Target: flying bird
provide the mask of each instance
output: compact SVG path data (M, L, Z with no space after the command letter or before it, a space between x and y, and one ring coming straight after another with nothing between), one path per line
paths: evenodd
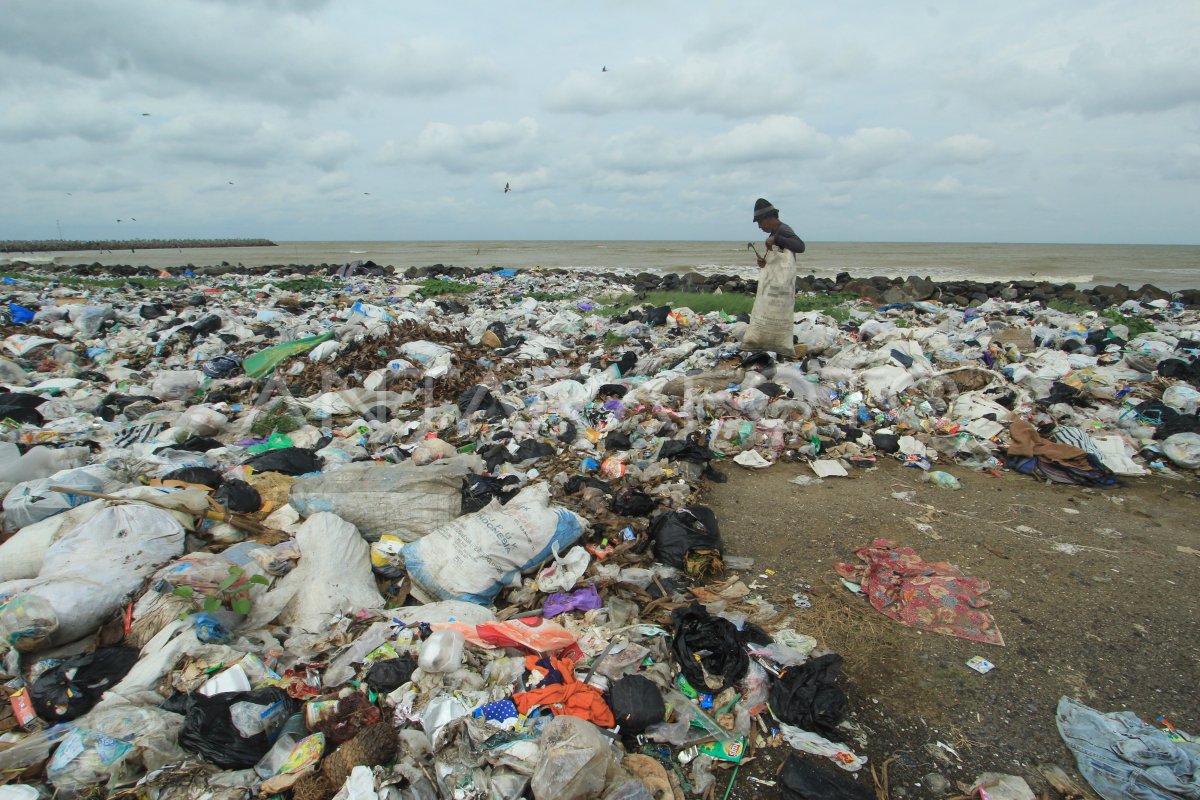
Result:
M510 184L506 182L506 184L504 188L504 193L509 193L511 190Z
M607 68L606 66L602 66L602 72L607 72Z
M141 116L146 117L152 116L151 115L151 114L147 112L142 112Z
M228 185L234 185L234 182L230 181L228 181Z
M131 221L137 221L136 218L131 218Z
M370 192L363 192L363 195L370 195Z
M117 219L116 221L117 223L121 223L122 221L121 219Z

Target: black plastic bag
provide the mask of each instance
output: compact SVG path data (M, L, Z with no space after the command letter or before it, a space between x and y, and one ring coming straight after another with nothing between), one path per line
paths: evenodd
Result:
M105 691L120 682L138 660L139 654L137 649L120 646L100 649L72 657L41 674L34 682L30 690L30 698L39 717L50 723L72 720L90 711L99 701Z
M462 506L462 514L472 513L480 510L487 506L493 498L499 498L502 505L513 497L519 491L519 479L515 476L507 476L503 479L488 476L468 475L461 490Z
M690 607L675 609L671 614L674 630L672 649L681 670L689 682L698 692L717 693L741 680L749 669L749 657L735 625L724 618L712 616L699 603L693 602ZM705 680L706 674L712 679L712 683Z
M212 358L203 364L201 368L205 375L218 379L228 378L240 369L242 364L242 358L235 354L227 354Z
M170 449L189 452L195 452L204 453L210 450L225 447L222 443L210 437L193 436L181 443L172 445L166 445L156 448L156 452L160 450Z
M539 459L552 456L556 454L556 450L552 445L532 439L525 439L518 444L517 452L514 456L514 463L519 463L531 459Z
M899 438L896 434L888 433L873 433L872 440L875 448L886 454L893 454L899 451Z
M464 417L480 411L486 420L497 420L505 418L511 414L511 410L507 408L497 400L488 388L482 385L477 385L468 389L461 394L457 402L458 408Z
M658 453L659 460L665 458L672 461L681 460L701 464L705 464L716 456L714 452L701 440L672 440L664 441Z
M279 688L267 688L248 692L230 692L207 696L196 694L190 697L183 726L179 735L179 743L184 749L200 754L223 769L244 769L254 766L272 747L274 733L299 708L299 704Z
M628 392L628 387L618 384L604 384L599 387L595 398L600 401L608 399L622 399Z
M607 451L613 451L628 450L632 445L629 435L618 431L613 431L607 435L603 441L604 447Z
M716 515L708 508L703 506L691 506L660 515L652 522L649 533L655 557L661 562L680 569L685 569L685 560L689 551L700 549L723 551Z
M39 426L43 424L44 419L41 413L37 411L36 407L46 402L46 398L38 395L15 392L0 393L0 420L11 419L15 422Z
M251 467L257 472L275 472L290 476L297 476L319 471L323 463L323 459L316 455L315 451L304 448L291 447L267 451L253 456L243 463Z
M164 305L157 303L150 303L141 305L139 312L139 316L143 319L150 320L165 316L170 313Z
M622 736L626 738L640 734L652 725L664 721L666 713L665 705L661 692L654 683L643 675L626 675L611 684L609 697L615 720L621 731Z
M781 795L784 800L871 800L875 796L847 773L836 768L811 759L805 759L793 751L788 757L780 774Z
M365 679L369 688L377 694L388 694L409 681L417 666L416 662L409 656L402 656L397 658L380 661L374 664L366 674Z
M259 511L262 507L262 499L259 491L246 482L238 479L233 479L224 482L216 491L213 496L215 501L230 512L241 513L253 513Z
M640 490L627 489L617 493L611 504L611 510L615 513L627 516L640 517L649 515L656 507L656 501L644 492Z
M797 666L787 668L772 686L768 698L768 706L777 719L833 739L839 735L836 727L845 716L847 705L847 696L835 683L842 659L839 655L830 653Z
M223 479L221 474L212 468L204 467L184 467L172 471L161 477L160 481L176 481L186 483L203 485L212 488L218 487Z

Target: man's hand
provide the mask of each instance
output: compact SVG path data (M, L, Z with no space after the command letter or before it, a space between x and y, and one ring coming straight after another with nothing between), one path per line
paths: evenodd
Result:
M766 261L765 257L760 256L756 258L757 262L757 267L761 268L765 266Z

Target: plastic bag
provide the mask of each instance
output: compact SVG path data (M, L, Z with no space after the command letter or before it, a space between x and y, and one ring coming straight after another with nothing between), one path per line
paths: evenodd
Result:
M46 551L62 533L73 529L107 506L103 501L94 501L53 516L23 528L8 540L0 544L0 583L12 580L36 577L40 571Z
M0 598L37 596L47 601L55 617L49 643L56 644L74 641L94 631L110 617L153 571L183 553L184 529L170 512L149 506L131 504L106 508L64 535L47 550L38 578L0 583ZM6 618L12 611L11 602L0 607L0 629L19 629Z
M100 707L77 721L77 726L62 742L46 768L47 780L55 786L58 796L71 796L82 793L99 784L107 784L112 788L132 782L142 772L156 770L170 764L178 763L186 756L176 742L184 718L161 709L117 703Z
M462 663L465 640L464 636L459 630L438 630L429 636L422 645L418 661L418 665L422 671L429 673L441 673L450 672L460 667Z
M542 749L541 756L530 781L535 800L587 800L603 796L604 789L619 767L619 758L609 739L592 723L576 717L564 715L555 717L544 729L539 741Z
M455 457L421 467L408 463L392 466L367 462L348 465L327 473L297 481L290 490L289 502L305 517L321 511L331 512L354 524L369 541L376 541L384 534L393 534L406 541L414 541L458 517L461 511L463 478L473 469L482 469L477 457Z
M672 649L684 675L696 690L715 693L735 684L745 676L749 667L749 657L742 643L737 628L727 620L712 616L698 603L693 602L690 607L675 609L671 614L675 628Z
M405 548L403 554L410 578L424 591L440 599L456 599L488 606L501 589L521 573L545 561L556 544L562 550L578 540L589 523L574 512L551 504L548 484L540 483L527 487L504 506L495 501L480 512L458 518Z
M874 794L852 778L832 767L791 753L784 764L780 779L783 800L812 800L817 797L823 800L873 800Z
M206 697L202 695L191 695L179 740L183 748L199 754L224 769L244 769L252 767L270 750L274 733L300 706L281 689L267 688L249 692L227 692Z
M540 572L537 579L538 589L545 593L569 591L576 585L586 571L591 559L587 551L582 547L574 547L567 551L566 555L561 557L555 551L553 564Z
M8 525L17 528L22 528L72 508L91 502L92 498L82 495L52 491L51 486L80 489L95 493L104 492L111 474L107 469L95 467L84 467L57 472L48 478L29 481L15 485L4 498L3 507Z
M666 715L665 704L657 685L643 675L627 675L610 684L610 702L616 722L623 736L630 737L643 733L650 726L662 722Z
M397 688L409 682L417 665L410 656L402 656L397 658L380 661L373 664L365 676L365 680L371 691L383 695L389 694Z
M655 557L658 561L680 569L686 568L686 558L689 552L699 550L723 550L717 520L711 509L703 506L691 506L662 514L652 522L649 533Z
M322 467L323 459L310 449L294 447L272 450L252 456L243 463L251 468L256 472L275 472L290 476L298 476L319 471Z
M42 415L36 408L46 402L46 398L40 395L17 392L0 393L0 419L11 419L17 423L41 426L44 420Z
M793 342L793 323L795 312L795 283L796 263L794 254L790 251L774 247L767 249L765 266L757 272L758 286L750 317L750 326L743 341L744 349L767 350L790 357L795 353Z
M260 494L253 486L242 480L233 479L224 481L217 489L213 496L214 500L230 512L247 514L259 511L262 507L262 499Z
M1189 432L1172 434L1160 443L1161 452L1177 466L1189 469L1200 469L1200 434Z
M34 595L21 595L0 603L0 641L20 652L32 652L46 647L58 626L57 615L54 608L47 599Z
M334 614L383 607L385 602L377 589L371 570L368 546L353 525L332 514L320 513L309 518L297 531L296 540L302 554L298 566L257 601L246 624L248 628L257 628L278 617L279 622L313 634L326 630L329 619Z
M835 683L842 658L836 654L827 654L799 666L786 669L770 689L768 705L775 717L782 721L833 738L840 736L836 726L844 719L847 707L847 696Z
M100 700L105 691L119 682L138 660L138 651L127 647L109 647L72 657L44 672L35 680L30 690L30 698L39 717L49 723L73 720L91 710Z

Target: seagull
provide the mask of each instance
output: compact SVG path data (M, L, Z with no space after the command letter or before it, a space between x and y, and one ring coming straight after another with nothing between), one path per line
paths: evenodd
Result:
M132 218L131 216L131 221L137 221L136 218Z
M117 223L121 223L122 221L121 219L117 219L116 221Z
M602 72L607 72L607 67L605 66L602 67Z
M234 185L234 182L230 181L228 181L228 185Z
M363 195L370 195L370 192L363 192Z
M504 188L504 193L509 193L511 190L510 184L506 182L506 184Z
M141 116L146 117L152 116L151 115L151 114L147 112L142 112Z
M72 196L72 193L68 192L65 194L68 196Z

